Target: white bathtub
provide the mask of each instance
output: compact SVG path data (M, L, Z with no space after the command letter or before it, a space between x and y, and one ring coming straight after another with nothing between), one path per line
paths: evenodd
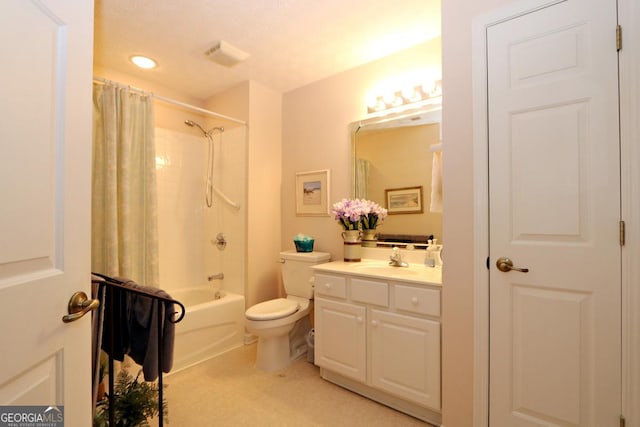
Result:
M170 291L171 297L183 303L186 308L186 313L182 321L176 324L176 329L174 353L174 362L171 374L243 345L244 333L244 317L245 307L244 296L214 289L210 286L175 290Z

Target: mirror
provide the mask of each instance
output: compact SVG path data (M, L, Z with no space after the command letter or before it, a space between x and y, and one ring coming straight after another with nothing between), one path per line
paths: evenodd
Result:
M430 238L436 238L439 244L443 244L441 204L435 199L432 207L432 172L435 156L439 156L435 165L438 170L441 160L440 141L441 104L423 106L423 107L385 116L355 122L350 125L352 148L352 197L369 199L388 209L389 214L384 222L377 230L379 243L411 243L420 248Z

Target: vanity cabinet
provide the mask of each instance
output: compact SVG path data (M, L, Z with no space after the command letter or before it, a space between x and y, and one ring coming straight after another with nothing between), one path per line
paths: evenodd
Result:
M440 410L440 322L423 319L372 309L370 318L371 378L372 385L413 402L427 406L434 409Z
M344 274L330 273L316 269L315 276L315 363L320 367L323 378L424 420L436 423L440 421L441 390L440 373L441 342L440 337L440 286L359 276L355 274Z
M365 326L366 309L361 306L317 298L314 305L315 315L315 330L322 332L314 334L315 346L315 363L319 366L324 367L345 376L362 382L366 382L366 337Z

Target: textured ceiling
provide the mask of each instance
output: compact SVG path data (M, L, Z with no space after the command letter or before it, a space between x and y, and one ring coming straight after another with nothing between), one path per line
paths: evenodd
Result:
M283 93L382 57L440 35L440 0L149 0L95 0L95 64L145 79L203 100L245 80L254 80ZM220 39L250 54L247 60L229 69L213 62L203 54ZM150 71L137 70L127 59L133 54L143 54L158 60L159 67Z

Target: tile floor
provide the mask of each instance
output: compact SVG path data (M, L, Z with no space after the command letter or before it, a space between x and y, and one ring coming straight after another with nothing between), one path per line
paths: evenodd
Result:
M304 356L283 370L267 374L258 370L254 367L256 344L251 344L231 351L193 367L165 377L165 395L169 409L169 417L165 424L173 427L224 426L248 426L301 427L414 426L429 427L426 423L339 387L320 378L319 368L308 362Z

